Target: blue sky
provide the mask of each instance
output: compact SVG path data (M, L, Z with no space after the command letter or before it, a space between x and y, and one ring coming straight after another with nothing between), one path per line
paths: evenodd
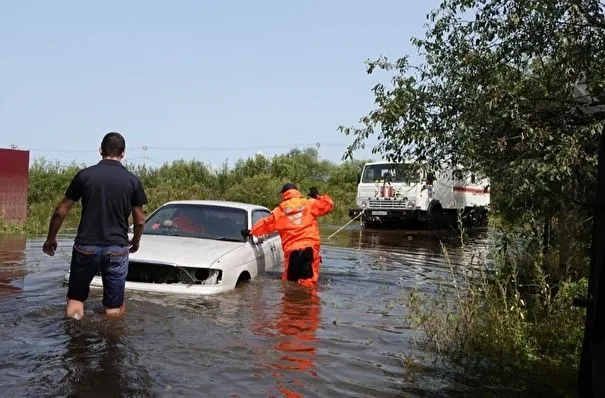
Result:
M31 158L43 157L65 163L73 161L91 164L99 160L97 149L104 133L119 130L127 139L127 161L142 163L142 146L147 146L148 165L157 165L175 159L197 159L213 165L252 156L259 151L267 155L286 152L292 146L319 142L321 158L339 162L350 139L337 131L338 124L352 125L374 107L370 90L379 78L365 74L365 60L383 55L396 57L408 54L417 59L416 49L411 46L410 37L424 34L425 15L440 3L436 0L379 0L372 2L355 0L307 1L143 1L139 0L94 2L74 1L22 1L3 2L0 17L0 47L3 51L0 66L0 148L12 145L31 150ZM367 150L356 154L357 158L374 157Z

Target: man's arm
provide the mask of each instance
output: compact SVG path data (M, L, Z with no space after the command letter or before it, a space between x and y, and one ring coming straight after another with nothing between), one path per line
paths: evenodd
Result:
M133 253L137 251L139 247L141 237L144 229L145 219L145 215L142 207L138 206L132 209L133 223L133 237L130 242L131 245L130 252Z
M49 228L47 236L47 240L55 240L58 232L65 218L69 213L71 209L76 202L71 199L65 197L56 207L50 221Z
M250 232L251 235L255 236L259 236L268 235L275 232L275 216L273 212L268 216L264 217L255 223Z
M72 180L65 193L65 197L63 199L56 207L50 220L47 238L43 246L43 251L48 255L53 256L57 247L56 236L65 218L75 203L81 198L83 191L83 184L81 174L79 171Z
M56 250L57 246L56 240L56 236L65 218L73 206L75 202L71 199L65 197L56 207L50 220L48 232L46 241L43 246L43 250L47 255L53 256Z
M137 182L134 196L132 201L133 231L133 237L130 242L131 245L130 252L133 253L137 251L139 247L141 237L144 229L145 217L143 206L147 204L148 200L143 186L140 180L137 177Z
M314 217L318 217L323 216L327 214L332 211L334 205L333 201L330 196L326 194L318 195L313 199L311 201L311 212Z

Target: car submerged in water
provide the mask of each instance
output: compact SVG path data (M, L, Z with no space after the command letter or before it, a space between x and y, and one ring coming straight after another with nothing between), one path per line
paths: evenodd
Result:
M239 282L254 279L259 273L281 267L283 256L280 237L277 233L259 238L248 238L243 236L242 230L250 229L255 222L271 213L267 208L247 203L225 201L195 200L165 202L146 219L138 251L129 255L129 268L125 290L175 294L204 295L215 294L235 289ZM91 282L91 288L103 288L100 272ZM65 277L65 283L69 281L69 272Z

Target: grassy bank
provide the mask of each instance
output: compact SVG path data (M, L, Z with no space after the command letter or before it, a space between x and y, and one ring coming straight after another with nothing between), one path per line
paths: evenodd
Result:
M354 206L359 172L363 161L351 161L340 164L318 160L316 151L312 149L306 150L293 150L288 153L270 158L258 155L251 158L238 160L234 165L225 164L220 170L212 170L202 162L180 160L155 168L126 165L130 170L139 176L145 187L149 200L146 211L150 212L167 201L185 199L219 199L250 202L271 208L280 202L279 191L284 183L289 181L296 182L305 194L311 186L316 186L322 192L330 194L335 203L334 211L321 221L327 223L342 223L348 221L348 208ZM30 168L28 202L28 218L24 224L17 225L0 222L0 231L9 231L33 234L42 234L46 232L53 209L61 199L71 179L85 165L79 164L63 165L43 159L37 159ZM76 228L79 219L80 207L78 203L65 221L64 226L68 228Z
M490 252L487 256L476 253L471 263L455 266L449 261L447 249L442 247L445 260L450 265L451 277L447 282L438 285L435 292L429 293L412 290L404 294L403 304L407 309L409 326L418 332L416 343L436 353L437 361L445 362L447 367L469 376L465 383L476 382L479 389L489 385L512 386L520 392L564 396L575 395L578 364L582 344L585 310L571 306L572 298L585 296L587 289L588 258L579 253L571 259L573 269L579 272L574 276L560 272L559 253L556 248L543 246L543 237L528 225L514 227L492 219Z

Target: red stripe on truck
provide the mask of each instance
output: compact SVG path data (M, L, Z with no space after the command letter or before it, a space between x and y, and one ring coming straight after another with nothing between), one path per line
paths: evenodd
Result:
M490 194L489 189L480 188L463 186L454 186L453 189L456 192L467 192L477 194Z

